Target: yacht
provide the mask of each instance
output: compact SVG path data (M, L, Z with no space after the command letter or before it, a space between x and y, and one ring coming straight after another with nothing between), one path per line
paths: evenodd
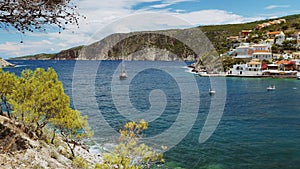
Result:
M122 61L122 66L121 71L119 75L120 80L123 80L127 78L128 77L127 73L125 69L125 66Z
M275 86L276 85L272 85L271 87L271 85L267 87L267 91L271 91L276 89Z
M211 88L209 90L209 94L211 95L216 93L216 91Z

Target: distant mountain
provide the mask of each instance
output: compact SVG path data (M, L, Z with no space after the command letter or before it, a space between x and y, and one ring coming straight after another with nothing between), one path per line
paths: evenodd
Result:
M173 60L186 60L193 61L203 54L209 49L210 51L212 44L219 54L229 51L230 45L226 40L228 36L238 36L241 30L253 30L258 32L275 31L279 30L290 31L300 30L300 14L292 15L279 18L277 19L286 19L286 24L275 25L259 30L255 30L257 24L260 24L271 20L264 20L241 24L214 25L206 26L200 26L196 28L184 29L178 29L159 31L138 32L128 33L119 33L110 35L99 41L86 46L80 46L68 49L55 54L40 54L15 58L16 59L49 59L72 60L78 59L79 60L128 60L164 60L168 61ZM193 42L190 44L184 44L187 42ZM204 33L199 33L200 29Z

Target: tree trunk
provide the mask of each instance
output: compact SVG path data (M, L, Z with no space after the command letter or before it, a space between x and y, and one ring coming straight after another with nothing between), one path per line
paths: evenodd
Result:
M3 115L3 110L2 105L2 101L0 99L0 115L4 116Z
M75 149L75 142L72 149L72 147L69 142L68 140L67 143L67 144L72 154L72 157L75 158L74 147Z
M2 96L0 96L0 115L3 115L3 108L2 103L3 105L2 101L3 103L2 98Z
M56 128L55 130L54 128L53 133L51 141L51 144L54 144L55 135L56 133Z
M11 119L10 109L5 97L3 99L4 104L5 104L8 117Z
M42 134L42 129L40 128L40 124L37 122L36 121L37 126L35 130L35 132L38 138L42 138L41 137L43 133Z

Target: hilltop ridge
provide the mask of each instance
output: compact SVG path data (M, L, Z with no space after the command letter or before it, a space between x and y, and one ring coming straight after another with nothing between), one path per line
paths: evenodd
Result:
M286 19L286 24L275 25L259 30L255 29L257 25L276 19L269 19L246 23L238 24L215 25L201 26L196 28L182 29L176 29L160 31L147 31L136 33L138 32L126 33L119 33L110 35L99 41L89 45L70 48L54 54L41 54L19 57L13 59L46 59L69 60L87 60L91 59L102 60L118 60L122 59L127 60L164 60L168 61L180 59L182 60L193 61L197 60L198 56L190 49L185 46L185 44L170 37L175 37L183 33L187 33L193 29L200 29L210 41L219 54L221 54L227 51L231 48L231 44L228 42L227 38L231 36L238 36L240 30L253 30L259 33L270 30L274 31L279 30L283 30L287 32L293 30L300 30L300 14L293 15L277 18L278 19ZM171 36L157 36L157 33L162 33ZM157 52L154 48L160 48L162 52ZM141 50L143 54L135 53ZM146 51L142 51L144 47L147 47ZM174 54L178 56L177 59Z

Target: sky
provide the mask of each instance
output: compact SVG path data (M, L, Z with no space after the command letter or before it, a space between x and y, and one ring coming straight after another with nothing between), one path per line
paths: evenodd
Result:
M73 25L68 25L66 30L59 34L58 28L49 27L46 32L41 32L37 31L33 33L29 32L22 34L13 28L8 30L0 29L0 57L7 59L15 57L43 53L56 53L62 50L81 45L87 45L99 40L113 33L123 33L135 31L153 30L157 30L179 28L188 28L203 25L216 25L225 24L242 23L285 16L295 14L300 14L300 0L253 0L249 1L243 0L112 0L73 0L73 2L78 8L78 12L86 17L86 19L81 19L79 28Z

